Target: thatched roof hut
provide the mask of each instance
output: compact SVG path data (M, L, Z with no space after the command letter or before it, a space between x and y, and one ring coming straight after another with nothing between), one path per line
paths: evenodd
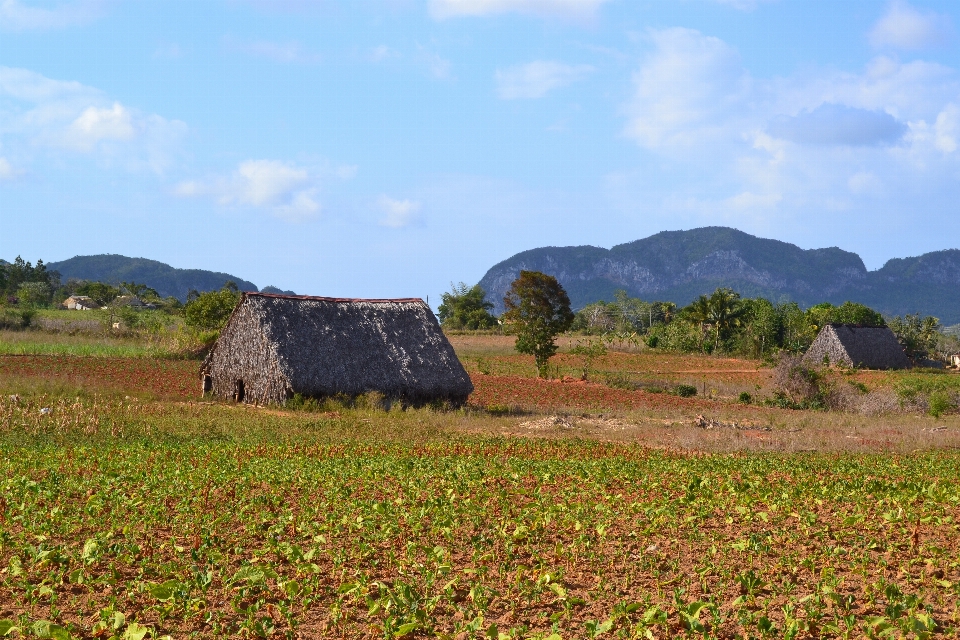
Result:
M204 392L249 403L282 403L296 394L313 397L327 397L339 394L354 396L373 391L415 406L439 399L462 405L474 387L429 307L421 299L344 299L245 292L201 368Z
M808 363L818 364L825 362L870 369L903 369L910 368L911 364L893 332L888 327L867 327L838 324L830 324L823 327L815 340L802 359Z

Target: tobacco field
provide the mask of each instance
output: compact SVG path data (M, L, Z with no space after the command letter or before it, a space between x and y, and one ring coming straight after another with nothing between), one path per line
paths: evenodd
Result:
M954 637L958 633L960 454L941 450L912 454L703 455L581 440L532 440L455 436L444 429L451 420L470 420L464 413L346 409L335 413L286 415L216 405L156 403L96 397L73 399L36 397L0 403L0 632L12 637L90 638L205 637L675 638Z

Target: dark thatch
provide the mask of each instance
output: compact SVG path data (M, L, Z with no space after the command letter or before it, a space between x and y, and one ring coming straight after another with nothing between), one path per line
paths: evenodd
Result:
M244 293L201 369L204 392L249 403L282 403L297 393L309 397L352 396L373 391L414 406L438 400L462 405L474 387L429 307L420 299L373 300L328 298L257 293Z
M853 367L872 369L906 369L912 366L893 332L888 327L864 327L852 325L831 324L823 327L816 339L803 357L804 362L815 364L826 362L830 364L843 364Z

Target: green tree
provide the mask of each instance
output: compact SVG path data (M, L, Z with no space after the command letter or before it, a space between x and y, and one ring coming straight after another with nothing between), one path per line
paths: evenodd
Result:
M441 303L438 308L440 321L445 328L454 329L487 329L497 326L497 320L489 311L494 305L486 300L486 293L478 284L471 287L462 282L456 285L451 282L451 291L441 294Z
M121 282L119 289L129 295L134 296L143 301L156 302L160 302L160 295L156 290L144 284L140 284L133 282Z
M704 339L709 321L711 316L710 301L707 295L701 295L681 311L683 318L684 319L698 326L700 331L699 348L702 351L704 347Z
M796 302L786 302L778 305L776 309L779 323L779 337L778 342L780 347L792 353L802 353L811 345L819 330L820 326L811 322L811 316L808 311L804 312Z
M778 340L781 328L780 320L777 310L771 302L763 298L741 300L741 306L743 310L742 327L738 336L738 349L741 353L755 357L761 357L780 346Z
M931 316L922 317L918 314L908 315L902 317L898 316L890 320L889 326L909 357L915 360L927 358L931 353L935 353L941 336L939 319Z
M833 318L833 323L849 324L872 327L884 327L886 324L881 314L863 304L847 301L834 309Z
M17 296L22 304L30 306L42 306L49 303L52 293L50 285L45 282L33 282L25 282L21 284L17 291Z
M715 338L714 350L719 349L721 341L729 337L734 328L739 327L745 310L741 303L740 294L728 288L719 288L709 297L709 321L714 330Z
M235 283L228 282L218 291L208 292L194 295L184 308L184 317L187 325L202 330L219 330L223 328L240 299L241 295Z
M60 274L55 271L48 271L42 260L38 260L35 267L28 261L24 261L20 255L13 262L2 266L3 275L0 279L4 288L3 292L8 296L19 296L19 290L24 283L41 283L47 286L51 294L60 284Z
M886 326L881 314L863 304L847 301L839 306L835 306L828 302L820 303L809 308L806 313L810 324L816 327L816 332L828 324L845 324L874 327Z
M569 328L575 318L571 310L569 297L555 277L533 271L521 271L520 276L512 284L504 299L506 310L502 319L518 334L515 347L518 352L534 356L539 375L546 378L548 359L558 351L555 342L556 336Z

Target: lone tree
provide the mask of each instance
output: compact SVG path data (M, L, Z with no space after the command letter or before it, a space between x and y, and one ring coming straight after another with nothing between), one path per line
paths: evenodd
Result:
M567 293L554 277L535 271L521 271L519 278L514 281L504 299L506 311L501 318L517 332L516 351L534 356L539 375L546 378L548 359L557 352L555 337L570 327L574 319Z
M497 319L488 311L495 306L486 300L486 293L478 284L471 287L462 282L457 285L451 284L451 292L441 294L441 303L438 308L440 321L445 328L454 329L488 329L497 326Z

